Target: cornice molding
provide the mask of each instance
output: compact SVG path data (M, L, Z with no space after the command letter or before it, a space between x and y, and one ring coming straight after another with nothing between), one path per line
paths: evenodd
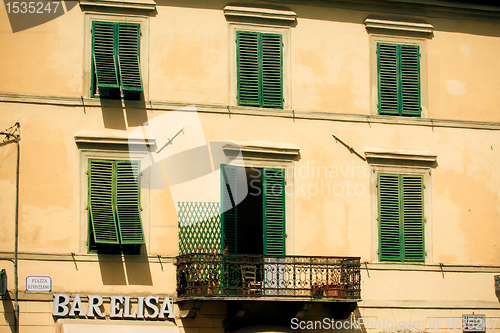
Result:
M226 5L223 10L226 17L237 18L251 18L266 19L286 21L292 22L296 20L297 14L293 11L289 9L267 9L269 8L252 7L236 6Z
M293 158L299 155L299 147L293 144L289 143L266 142L256 141L249 141L227 140L229 143L222 148L226 152L233 152L237 153L240 151L244 154L275 155L284 155Z
M397 125L420 126L435 128L453 128L487 130L500 130L500 122L495 122L464 120L407 117L361 114L354 114L333 112L298 110L281 110L264 108L222 105L220 104L195 104L196 110L202 113L214 113L219 114L273 117L299 119L333 121L357 123ZM162 101L111 101L107 100L102 102L96 98L90 98L55 96L45 96L26 94L18 94L0 93L0 103L17 103L39 105L52 105L64 107L78 107L87 108L114 107L123 108L128 110L139 109L151 111L170 111L179 109L194 104L192 103L181 103Z
M103 144L126 145L130 146L131 145L145 146L147 147L156 145L156 139L152 137L137 136L135 132L128 132L108 130L106 131L80 130L75 136L75 142L78 144Z
M437 159L437 155L431 151L404 150L402 149L387 149L367 147L365 150L365 155L368 161L372 159L383 160L395 160L410 161L419 162L434 163Z
M107 8L126 9L143 10L148 11L152 11L156 9L156 3L152 0L79 0L80 6L90 8Z
M408 32L414 32L426 34L431 34L434 28L431 24L424 22L415 22L403 21L390 19L367 17L364 22L367 29L379 29L391 31Z

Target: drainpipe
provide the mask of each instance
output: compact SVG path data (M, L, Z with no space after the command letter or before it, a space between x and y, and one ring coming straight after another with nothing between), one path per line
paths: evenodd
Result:
M14 304L15 318L14 327L15 325L15 333L19 333L19 315L18 292L18 224L19 202L19 172L20 150L20 144L19 146L20 135L16 135L11 133L5 132L0 132L0 135L4 135L15 140L17 145L17 153L16 176L16 198L15 221L15 239L14 260L15 290L14 294L15 298ZM20 123L16 122L15 126L20 127Z

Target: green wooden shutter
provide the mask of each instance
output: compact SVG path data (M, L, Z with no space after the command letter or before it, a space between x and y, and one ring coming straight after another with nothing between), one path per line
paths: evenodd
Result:
M255 32L237 31L237 53L238 95L238 104L242 105L279 108L283 108L283 92L282 53L282 36L278 34L266 34Z
M400 210L400 188L398 175L378 174L378 205L379 237L379 257L380 261L401 261L402 247L401 213Z
M140 188L139 184L140 174L140 164L136 161L116 161L116 189L115 193L116 197L116 214L119 228L121 244L145 244L141 219L140 196Z
M407 116L421 116L420 85L419 50L419 46L415 45L399 45L400 49L401 77L401 99L402 107L401 114Z
M398 80L399 82L398 68L397 45L393 44L377 43L378 67L378 83L379 105L379 114L390 115L399 115L399 107Z
M139 56L140 26L137 24L132 24L120 23L118 26L118 59L120 74L121 91L143 91L140 71Z
M223 249L227 248L229 253L237 253L237 185L237 176L238 168L230 165L221 165L221 192L222 214L222 219L221 223L222 229L222 233Z
M421 112L420 85L420 59L419 46L415 45L405 45L382 43L377 43L377 50L379 113L387 115L420 116Z
M423 176L419 175L401 175L379 174L378 181L379 223L379 255L380 261L419 262L425 262L424 226L423 203Z
M424 243L424 232L423 199L423 177L419 175L402 175L402 201L404 245L404 262L424 262L425 258Z
M89 160L88 165L88 178L89 198L88 198L90 213L90 219L92 224L94 239L95 243L106 244L118 244L119 240L118 231L116 225L113 197L114 189L113 183L114 173L114 165L113 161L101 160Z
M259 46L259 34L254 32L249 32L237 31L237 50L238 100L238 105L260 106L260 84L260 69Z
M115 25L112 23L93 21L92 38L93 63L96 76L96 84L98 88L119 88L118 73L115 54L115 42L114 35Z
M283 169L277 169L265 168L263 176L263 222L264 244L264 255L285 255L285 194L284 171Z
M282 83L282 42L281 35L277 34L261 34L262 42L262 106L264 107L283 108Z

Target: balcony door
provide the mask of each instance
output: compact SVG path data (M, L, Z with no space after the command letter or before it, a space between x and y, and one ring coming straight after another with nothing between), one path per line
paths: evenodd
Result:
M221 165L221 172L222 233L223 248L229 253L238 254L247 254L273 256L280 256L285 255L285 169L244 167L239 167L228 165ZM245 198L238 197L246 192ZM242 192L243 188L248 190Z

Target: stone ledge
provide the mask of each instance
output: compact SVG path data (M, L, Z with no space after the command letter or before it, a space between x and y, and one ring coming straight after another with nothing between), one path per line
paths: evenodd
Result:
M156 3L152 0L92 0L80 0L80 6L92 7L101 8L106 7L110 8L127 9L132 9L141 10L152 11L156 9Z
M402 21L394 19L385 19L383 18L367 17L364 22L367 29L380 29L398 31L406 32L408 31L421 33L426 34L432 34L434 27L430 24L423 21L419 22Z
M234 17L238 18L245 17L264 19L270 19L275 20L288 21L292 22L296 20L297 15L294 11L287 9L272 9L255 7L233 6L229 5L223 8L225 17Z
M403 150L405 149L387 149L367 147L365 150L365 155L367 159L397 160L405 160L423 162L427 162L432 163L437 161L437 155L431 151Z

